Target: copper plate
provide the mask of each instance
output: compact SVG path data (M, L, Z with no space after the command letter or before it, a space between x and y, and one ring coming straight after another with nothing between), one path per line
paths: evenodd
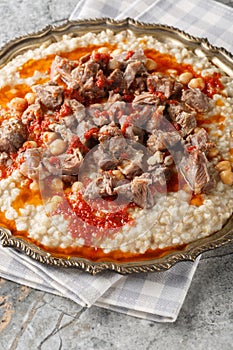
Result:
M154 36L160 41L167 42L174 42L182 47L186 47L200 57L207 56L210 61L215 65L219 67L228 75L233 76L233 55L223 48L219 48L211 45L207 39L194 37L178 29L171 27L162 25L141 23L129 18L119 21L103 18L105 19L95 19L75 21L69 21L60 26L48 26L44 30L15 39L7 43L0 51L0 68L10 61L13 58L29 49L33 49L46 42L50 43L60 40L62 35L66 34L70 34L74 36L80 36L88 32L98 32L108 29L118 32L128 29L134 32L138 37L146 34ZM126 263L118 263L109 261L93 262L86 259L75 257L68 258L58 257L45 251L21 238L13 236L10 231L4 228L0 228L0 237L3 247L10 247L27 255L41 263L61 267L76 267L90 273L94 274L106 270L112 270L122 274L159 271L166 270L172 267L175 263L187 260L194 261L198 255L205 251L217 248L233 241L233 216L232 216L221 230L207 237L188 244L185 249L175 251L157 259Z

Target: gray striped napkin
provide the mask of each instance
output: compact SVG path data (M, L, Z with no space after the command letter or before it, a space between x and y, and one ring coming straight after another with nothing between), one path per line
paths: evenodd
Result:
M164 322L172 322L176 320L183 303L199 260L194 263L188 262L182 262L177 264L168 271L156 273L140 274L125 276L110 272L102 273L96 276L91 276L78 270L58 268L41 265L25 256L10 249L0 247L0 275L4 278L42 290L67 297L76 302L80 308L95 305L149 320ZM174 2L170 0L137 0L132 2L113 0L80 0L70 18L75 19L101 17L110 17L116 19L131 17L141 21L166 24L178 27L194 35L207 37L214 45L223 46L229 50L232 50L233 18L233 9L210 0L203 1L199 0L178 0Z

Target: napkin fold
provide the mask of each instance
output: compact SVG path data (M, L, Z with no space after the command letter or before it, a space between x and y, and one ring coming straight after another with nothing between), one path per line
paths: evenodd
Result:
M77 269L67 268L57 268L40 264L24 255L8 248L0 247L0 276L7 279L41 290L69 298L75 302L81 307L88 307L95 305L137 317L160 322L174 322L177 318L188 290L200 258L193 262L180 262L167 271L161 272L123 276L113 272L103 272L94 277ZM233 29L233 9L211 0L202 1L198 0L156 0L136 0L130 3L124 0L120 2L116 0L80 0L70 17L71 20L78 19L104 17L119 19L131 17L140 21L165 24L180 28L196 36L207 37L212 44L224 47L231 51L233 47L232 41Z

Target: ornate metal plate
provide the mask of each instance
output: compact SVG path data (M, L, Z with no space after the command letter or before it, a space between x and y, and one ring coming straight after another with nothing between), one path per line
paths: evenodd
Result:
M204 55L217 66L233 77L233 55L223 48L214 47L204 38L196 38L178 29L168 26L153 24L140 23L128 18L120 21L116 21L109 19L99 19L75 21L69 21L60 26L48 26L42 31L14 39L6 44L0 51L0 67L4 66L11 59L29 49L33 49L40 46L43 42L55 42L61 39L61 35L70 34L74 36L80 36L88 32L97 32L108 29L118 32L127 29L131 30L138 36L147 34L157 37L160 41L169 42L174 42L181 46L187 47L200 57ZM187 245L184 249L171 252L162 257L151 260L138 261L126 263L121 263L110 261L93 262L82 258L77 257L65 258L61 256L54 255L47 252L21 238L12 235L10 231L4 228L0 228L0 238L3 247L11 247L27 255L41 263L61 267L76 267L90 273L95 274L101 271L108 270L112 270L122 274L159 271L166 270L173 266L176 262L188 260L194 261L198 255L205 251L217 248L233 241L233 216L231 216L225 226L219 231L206 238L200 239Z

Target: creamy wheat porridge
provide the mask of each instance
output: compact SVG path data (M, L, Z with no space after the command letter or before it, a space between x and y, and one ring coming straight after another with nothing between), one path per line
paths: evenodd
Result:
M61 252L72 252L93 258L100 251L105 254L143 254L149 251L182 245L209 235L221 228L232 214L233 204L233 175L232 171L233 153L233 80L204 57L197 56L186 48L163 43L150 36L136 37L131 31L115 34L107 30L98 34L88 34L78 38L63 37L61 41L35 49L15 58L0 70L0 168L1 172L0 189L0 224L11 229L13 233L25 237L48 249Z

